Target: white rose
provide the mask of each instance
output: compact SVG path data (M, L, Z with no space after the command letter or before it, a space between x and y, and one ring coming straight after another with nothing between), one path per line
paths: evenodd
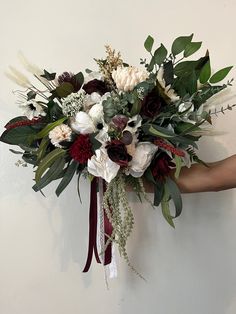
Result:
M109 183L113 178L115 178L120 168L120 166L114 162L108 157L106 149L102 147L94 152L97 155L93 155L91 159L88 160L88 172L97 177L101 177L102 178L107 182Z
M149 142L139 142L135 150L135 152L132 159L130 163L130 174L135 177L141 177L147 168L150 164L154 155L158 149L159 148L155 145Z
M96 124L103 121L104 116L103 107L101 103L100 103L93 105L91 109L90 109L88 113L91 118L95 124Z
M94 133L96 130L96 128L93 121L89 115L86 113L81 111L77 113L74 118L71 119L71 121L70 125L72 129L75 133L86 134Z
M144 81L148 78L149 75L147 71L138 69L138 68L130 66L128 67L123 67L119 66L116 70L113 70L112 75L112 77L119 91L132 91L136 85Z

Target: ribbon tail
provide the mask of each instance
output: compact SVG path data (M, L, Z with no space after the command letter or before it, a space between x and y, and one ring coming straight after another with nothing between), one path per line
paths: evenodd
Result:
M106 213L105 208L104 211L104 239L105 247L108 240L109 241L111 242L108 244L104 253L104 265L107 265L111 263L112 261L112 243L110 239L112 234L113 229L112 225L109 220ZM105 192L106 189L105 182L103 188ZM112 211L111 207L110 206L110 211Z
M83 270L83 272L87 272L90 268L92 260L93 255L93 251L94 251L95 257L98 263L101 263L99 257L97 247L97 240L96 242L97 234L97 183L95 177L91 183L90 198L90 203L89 224L89 239L88 252L86 264Z

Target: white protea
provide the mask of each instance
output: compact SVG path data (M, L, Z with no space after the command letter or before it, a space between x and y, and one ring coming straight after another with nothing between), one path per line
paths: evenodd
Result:
M71 128L67 125L66 124L62 124L57 126L49 132L49 137L51 141L52 144L56 147L62 147L60 144L60 142L69 141L71 140L71 136L72 132Z
M135 67L130 66L128 67L123 67L119 66L116 70L113 70L112 75L112 77L119 91L132 91L136 85L144 81L148 78L149 75L147 71L139 69Z
M157 80L163 90L165 94L170 100L171 103L175 102L179 100L179 97L174 90L174 89L171 88L171 85L167 85L166 87L166 83L164 79L164 71L163 67L160 67L157 74Z
M78 111L80 111L83 106L84 101L85 97L85 93L84 91L80 91L76 93L72 93L62 100L62 104L61 105L62 111L65 116L70 117L75 116Z
M30 100L20 104L19 106L22 110L22 114L28 118L30 120L31 120L40 116L45 116L46 114L42 105L34 99Z

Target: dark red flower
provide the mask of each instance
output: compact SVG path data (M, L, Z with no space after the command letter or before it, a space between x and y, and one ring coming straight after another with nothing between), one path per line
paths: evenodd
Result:
M74 92L76 92L80 90L81 86L81 84L73 73L65 72L63 72L58 78L58 82L60 86L63 83L70 83L74 88Z
M165 181L165 178L170 175L171 171L171 167L174 167L175 165L171 160L171 159L167 154L163 153L161 153L161 154L157 156L157 158L152 162L151 167L152 174L156 182L157 181L161 181L161 182Z
M127 166L129 161L131 161L132 157L128 154L125 144L123 143L119 140L112 140L112 141L108 143L106 147L109 158L116 163L123 167Z
M105 93L109 91L109 90L106 85L105 82L102 81L97 79L95 79L88 82L89 83L84 84L83 88L84 90L87 94L92 94L90 93L96 92L100 94L101 96L105 94Z
M142 102L141 113L140 111L141 116L143 116L149 118L153 118L159 114L161 110L161 108L163 104L163 100L161 99L157 88L154 88L150 93L145 96Z
M83 134L79 135L75 141L71 146L69 150L70 155L73 159L82 164L86 164L89 158L90 159L91 158L93 154L92 149L92 145L90 139L88 135L81 135Z

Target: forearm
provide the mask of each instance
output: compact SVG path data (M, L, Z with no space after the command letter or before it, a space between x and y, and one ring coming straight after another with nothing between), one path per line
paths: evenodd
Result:
M212 163L208 163L208 167L201 164L195 164L190 167L192 168L183 167L180 174L179 178L175 180L180 189L182 193L191 193L213 191L217 191L224 190L236 187L236 155L235 155L217 162Z

